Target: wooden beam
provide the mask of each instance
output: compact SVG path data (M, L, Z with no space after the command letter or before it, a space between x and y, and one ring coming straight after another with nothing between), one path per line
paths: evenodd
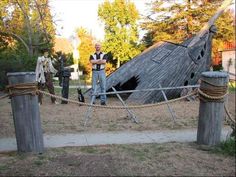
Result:
M136 117L132 111L128 109L128 108L126 104L117 92L116 95L118 97L122 104L125 108L127 110L128 114L132 120L136 123L138 123L138 119L137 121ZM116 90L113 86L112 88L115 93L116 91Z
M218 18L224 11L227 7L231 5L233 1L231 0L225 0L222 4L218 9L213 17L211 17L211 18L203 27L194 38L190 43L188 46L189 47L191 47L196 44L207 31L215 22Z
M168 103L167 102L167 106L171 114L172 118L174 122L175 124L176 122L176 117L172 109ZM162 89L161 91L163 96L166 102L168 101L168 100L164 91ZM161 84L159 84L159 87L162 88Z
M156 91L167 90L179 89L188 88L199 88L199 85L188 85L190 86L185 86L171 87L155 88L151 89L147 89L133 90L117 91L102 93L98 93L94 92L92 95L98 96L101 95L111 95L118 94L127 93L142 92Z

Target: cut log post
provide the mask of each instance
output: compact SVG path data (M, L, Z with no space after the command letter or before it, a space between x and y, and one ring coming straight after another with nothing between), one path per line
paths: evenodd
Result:
M204 72L201 76L201 82L199 94L200 98L199 117L198 124L197 139L197 143L199 144L210 145L216 145L220 143L221 131L224 118L225 111L224 110L224 103L227 98L223 96L226 95L227 91L228 77L226 73L222 72ZM204 92L202 95L200 91ZM212 98L208 98L209 95ZM218 97L220 99L215 99ZM205 96L203 95L206 94Z
M23 95L13 96L11 98L11 104L15 129L16 139L18 152L33 152L42 153L44 149L43 136L41 127L39 107L38 100L38 96L36 95L27 94ZM33 72L17 72L15 73L7 73L8 81L9 81L9 85L21 84L26 83L31 83L35 82L35 73Z

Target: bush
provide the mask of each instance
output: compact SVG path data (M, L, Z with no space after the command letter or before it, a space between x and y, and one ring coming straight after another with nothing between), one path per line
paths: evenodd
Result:
M22 54L17 54L12 51L7 51L0 54L0 90L4 90L6 85L8 84L7 75L8 72L26 72L35 71L36 61L35 57L33 58L29 57L28 55Z
M226 155L234 156L236 155L235 146L236 145L235 142L235 137L231 137L226 140L222 142L221 143L214 151L218 153L219 153Z

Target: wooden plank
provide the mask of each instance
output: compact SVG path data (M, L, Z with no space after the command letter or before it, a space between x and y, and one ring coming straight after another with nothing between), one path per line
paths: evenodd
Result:
M92 95L98 96L101 95L112 95L117 94L128 93L143 92L157 91L166 90L173 90L177 89L190 88L197 88L200 86L198 85L189 85L187 86L171 87L156 88L148 89L133 90L117 91L102 93L93 93Z
M17 145L18 152L35 152L42 153L44 149L42 129L41 128L40 115L38 101L38 96L36 95L22 95L20 96L15 96L11 98L11 104L13 115L15 130ZM7 73L8 79L10 85L15 84L35 82L35 73L31 72L21 72L17 73Z

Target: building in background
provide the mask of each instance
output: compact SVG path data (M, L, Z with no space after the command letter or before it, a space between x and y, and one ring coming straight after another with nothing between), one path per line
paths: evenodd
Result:
M73 53L73 47L69 40L65 38L56 36L55 41L54 47L54 51L57 52L61 51L61 52L66 54Z
M224 48L224 50L220 51L221 53L222 64L223 70L232 74L234 74L234 75L230 75L230 79L233 80L235 80L235 68L236 68L235 55L236 53L235 52L236 48L235 43L225 43Z
M73 57L75 57L74 62L75 64L70 66L70 68L73 68L73 72L71 72L71 77L69 77L73 80L78 80L78 55L75 55L75 49L74 45L71 41L66 38L56 36L55 41L54 48L53 48L55 52L59 52L60 51L65 54L73 54Z

